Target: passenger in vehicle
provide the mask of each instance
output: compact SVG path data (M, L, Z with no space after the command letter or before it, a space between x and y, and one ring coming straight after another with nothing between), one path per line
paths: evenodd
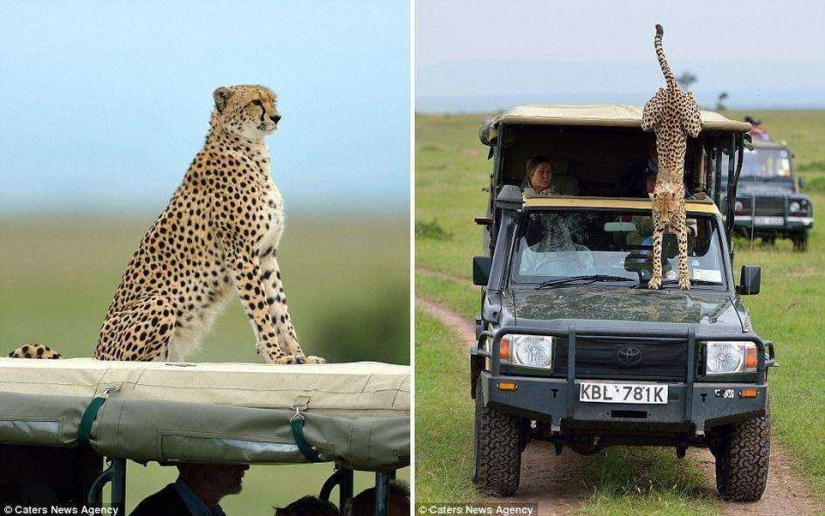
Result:
M658 154L654 141L648 146L648 159L643 167L635 166L630 169L620 178L619 182L614 189L614 195L618 197L648 197L654 190L658 173ZM704 199L707 197L705 193L701 192L691 195L691 190L685 182L684 186L685 198L698 199Z
M565 216L548 213L541 215L541 225L544 233L539 237L537 242L530 245L522 252L518 275L539 276L568 276L593 274L595 269L593 255L587 247L574 242L571 235L571 221Z
M554 167L553 160L547 156L542 155L538 155L531 158L527 161L525 177L523 184L523 195L525 199L530 197L554 195L577 195L578 191L578 186L576 180L570 177L557 175L554 180Z
M249 466L244 464L203 464L181 463L177 465L179 475L175 483L168 485L160 491L146 498L136 507L130 516L201 516L205 515L218 516L226 516L218 501L227 495L240 493L242 489L242 479Z
M339 512L336 506L330 502L322 500L316 496L307 495L291 503L283 508L276 508L275 516L339 516Z
M762 120L756 119L749 116L745 117L745 121L752 124L752 129L749 131L753 139L764 140L770 140L770 137L764 125Z
M410 488L406 483L398 479L393 479L389 483L388 516L408 516L410 513ZM375 511L375 487L363 491L351 499L344 512L345 516L373 516Z

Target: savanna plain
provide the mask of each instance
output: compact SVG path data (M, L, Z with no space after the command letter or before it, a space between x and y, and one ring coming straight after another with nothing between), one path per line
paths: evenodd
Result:
M791 472L809 486L818 505L825 502L825 380L825 348L822 343L825 296L825 233L821 214L825 208L825 111L790 111L723 112L729 119L743 119L746 114L763 119L773 139L786 141L794 153L796 172L806 181L804 190L813 200L815 221L807 252L795 252L789 240L777 240L775 246L736 237L734 271L746 263L762 266L762 293L744 298L759 335L776 343L780 368L771 371L772 439L790 465ZM478 143L477 132L486 115L416 115L415 218L415 297L454 312L471 324L479 310L479 288L472 285L471 257L482 254L481 231L472 218L484 215L491 163L486 159L488 148ZM416 399L416 504L476 503L490 500L475 489L471 481L474 408L469 386L468 350L457 332L419 307L415 313ZM715 497L715 487L691 456L679 461L673 449L617 447L575 461L577 485L552 486L555 491L567 492L576 502L555 514L610 515L652 514L661 515L725 515L731 508ZM541 467L555 468L558 460L549 449Z
M289 217L278 255L291 315L305 353L323 356L330 362L369 361L409 364L409 220L403 216L357 212L321 214ZM69 357L91 357L106 310L129 260L156 213L108 214L17 215L0 213L0 350L4 354L27 342L47 343ZM325 479L334 471L331 463L304 465L255 465L245 474L243 493L224 498L221 504L228 514L273 515L273 506L282 507L307 494L318 494ZM206 339L202 350L187 359L194 362L264 362L255 352L254 336L238 299L232 299ZM127 469L127 510L175 479L176 468L130 463ZM355 472L355 493L374 484L374 474ZM401 470L398 477L409 480L409 467Z

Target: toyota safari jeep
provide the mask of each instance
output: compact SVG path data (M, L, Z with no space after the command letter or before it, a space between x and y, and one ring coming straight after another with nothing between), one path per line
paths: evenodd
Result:
M792 165L792 153L784 143L771 141L753 140L752 149L746 149L735 202L735 231L749 238L760 237L764 242L772 243L778 238L790 238L796 250L803 251L807 249L808 235L813 226L813 207L809 197L800 192L801 182L795 177ZM723 168L723 177L728 171Z
M767 369L775 364L773 344L756 335L740 296L759 293L760 267L743 265L738 286L734 280L730 236L733 213L723 217L718 208L722 203L722 162L733 172L726 177L725 193L734 199L749 124L733 121L714 113L702 112L703 130L687 147L685 182L693 196L686 203L689 232L688 259L692 289L678 289L675 235L666 234L662 245L664 280L660 291L646 288L651 273L650 200L644 189L626 188L640 178L654 137L640 129L641 109L630 106L559 107L530 106L513 109L485 123L480 132L481 141L490 146L493 164L487 215L476 220L484 227L485 255L474 258L474 283L482 287L481 314L477 321L477 343L471 350L471 392L475 400L474 482L484 491L505 497L518 490L521 454L530 438L553 442L557 455L565 446L580 454L593 454L610 445L671 446L681 458L689 446L708 447L715 457L718 493L727 500L748 501L760 499L766 485L770 446ZM551 157L555 190L576 194L523 198L524 163L535 154Z

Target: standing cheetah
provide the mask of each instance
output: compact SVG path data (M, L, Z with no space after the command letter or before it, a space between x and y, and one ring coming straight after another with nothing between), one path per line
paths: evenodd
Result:
M655 134L659 171L652 199L652 216L654 224L653 275L647 286L653 290L661 287L662 275L661 251L663 233L669 229L677 233L679 257L679 285L681 289L690 289L689 272L687 262L687 247L688 243L684 193L684 165L687 137L697 138L701 130L701 120L699 110L691 92L681 92L666 60L662 44L663 28L657 24L654 45L660 66L667 83L667 88L660 88L644 106L641 125L644 131L653 130Z
M276 107L276 96L266 87L245 85L217 88L213 95L215 103L206 140L168 205L143 238L121 279L102 326L94 358L104 360L150 361L181 360L200 345L200 341L231 294L236 291L256 335L257 349L268 362L277 364L322 363L323 359L303 354L290 318L276 255L284 224L283 199L270 174L270 154L263 137L274 132L281 117ZM10 356L26 356L21 347Z

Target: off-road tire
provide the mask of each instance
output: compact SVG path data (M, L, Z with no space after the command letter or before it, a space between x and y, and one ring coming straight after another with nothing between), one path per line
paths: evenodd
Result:
M480 378L476 386L476 400L474 451L474 467L473 482L483 491L494 496L512 496L518 488L520 480L522 425L521 418L502 412L490 407L484 407Z
M739 502L753 502L760 499L765 489L769 467L770 445L770 416L766 415L731 425L716 453L716 475L717 491L720 497L728 501Z
M808 246L808 231L802 231L804 232L796 233L791 235L791 239L793 243L793 247L795 251L803 252L807 250Z

